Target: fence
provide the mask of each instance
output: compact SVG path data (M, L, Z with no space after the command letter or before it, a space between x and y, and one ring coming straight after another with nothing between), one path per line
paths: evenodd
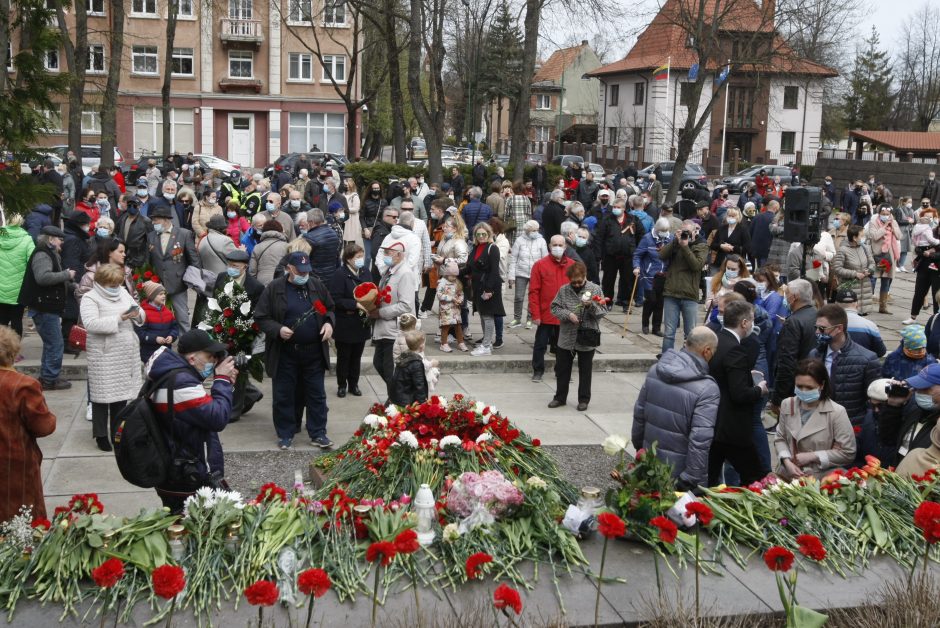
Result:
M862 151L860 154L857 150L851 149L824 149L817 152L818 158L825 159L840 159L862 161L889 162L914 163L921 164L935 164L940 163L940 153L933 156L916 156L911 152L881 151Z

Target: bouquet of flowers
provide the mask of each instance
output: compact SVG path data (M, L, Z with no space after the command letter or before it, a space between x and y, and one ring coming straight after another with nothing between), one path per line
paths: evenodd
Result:
M214 338L228 347L229 354L235 357L239 369L245 371L258 381L262 381L264 368L263 364L264 338L252 315L252 305L245 289L235 280L226 282L223 288L217 291L214 298L209 298L207 302L207 318L197 326L206 331Z
M133 270L131 277L136 290L136 299L138 303L147 297L144 291L144 284L148 281L152 281L156 283L160 283L161 279L149 263L141 266ZM172 311L172 304L168 299L165 306Z
M885 256L880 259L877 264L877 270L884 272L890 272L892 268L892 263L889 257Z
M503 515L523 502L523 493L504 477L498 470L488 470L481 473L467 472L462 474L453 482L447 495L447 507L450 512L464 518L460 523L461 531L466 531L480 525L492 524L496 518Z
M364 282L355 288L353 295L357 302L357 307L366 315L380 307L382 303L391 303L391 289L387 285L385 289L380 290L377 285L371 282Z

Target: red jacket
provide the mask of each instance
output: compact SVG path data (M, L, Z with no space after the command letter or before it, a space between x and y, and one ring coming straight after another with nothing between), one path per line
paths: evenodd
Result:
M767 175L762 176L758 174L755 178L755 183L757 194L762 197L766 194L768 187L772 186L773 182L771 178Z
M126 185L125 178L119 168L115 173L113 177L114 181L118 186L122 194L126 192Z
M87 214L91 218L90 226L90 230L93 235L96 228L97 222L100 217L100 212L94 203L90 205L82 201L78 201L75 206L75 211L80 211Z
M565 255L558 261L550 254L535 262L531 269L529 289L529 307L534 320L540 320L542 324L559 325L559 320L551 314L551 304L561 287L570 282L566 275L567 268L575 262Z

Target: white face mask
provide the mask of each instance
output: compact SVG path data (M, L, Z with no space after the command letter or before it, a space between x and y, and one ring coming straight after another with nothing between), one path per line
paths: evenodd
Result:
M564 254L565 250L565 246L551 246L551 254L556 258L560 259Z

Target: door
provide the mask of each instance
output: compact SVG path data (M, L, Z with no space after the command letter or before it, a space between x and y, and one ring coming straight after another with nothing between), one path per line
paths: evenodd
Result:
M253 126L254 118L253 114L229 113L229 153L228 160L246 167L254 167L254 139Z

